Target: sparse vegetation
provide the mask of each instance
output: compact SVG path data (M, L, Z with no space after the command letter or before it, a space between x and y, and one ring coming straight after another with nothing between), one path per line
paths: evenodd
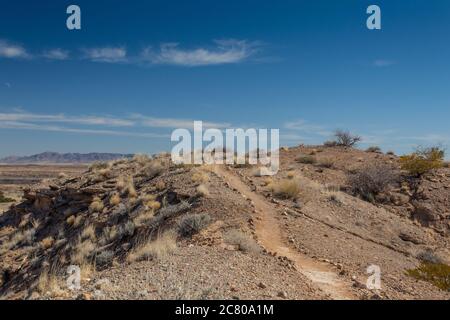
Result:
M121 203L121 199L120 195L116 192L112 194L109 201L110 205L115 206Z
M196 190L197 190L197 195L202 197L206 197L210 194L207 186L203 184L202 184L198 186Z
M199 171L198 171L194 173L191 178L193 182L203 184L208 182L209 181L209 177L208 176L205 172Z
M227 243L238 246L238 250L245 252L258 253L262 250L261 249L256 242L256 241L244 233L238 230L234 229L227 232L224 236L224 241Z
M138 246L128 255L127 260L129 262L134 262L142 260L155 259L161 259L165 257L174 251L177 247L176 242L176 233L172 231L167 231L160 235L153 241L144 242L144 243Z
M381 152L381 148L377 146L372 146L368 148L367 147L366 152L373 153L379 153Z
M433 147L429 148L419 148L413 153L409 155L401 156L400 159L401 168L406 171L410 174L414 176L418 177L435 169L443 167L445 153L446 152L439 147Z
M84 240L89 239L93 241L97 240L96 239L96 236L95 229L93 225L90 225L84 229L81 234L81 239Z
M332 158L325 158L323 159L318 162L318 166L324 168L333 168L334 164L334 162Z
M326 141L322 144L326 147L334 147L338 146L338 145L337 141L335 141L329 140L331 141Z
M0 203L5 203L14 202L15 200L11 198L7 197L6 198L1 190L0 193Z
M49 236L49 237L44 238L40 243L41 248L45 250L51 248L55 242L53 237Z
M89 208L90 213L100 212L104 209L104 205L102 200L98 197L97 196L93 198L93 200L90 205Z
M275 196L282 199L296 199L299 194L300 190L300 186L298 181L295 179L283 179L272 183L270 186Z
M429 282L433 284L437 287L441 289L446 291L450 291L450 266L440 263L422 262L418 268L414 269L407 270L406 274L416 279L425 281Z
M303 164L315 164L317 161L315 157L310 155L303 155L305 156L300 156L296 158L296 161Z
M361 141L362 139L360 136L352 134L348 131L345 131L339 129L335 131L334 135L336 139L336 146L350 147L354 147L357 143Z
M356 196L360 196L364 200L371 202L375 202L375 197L387 189L389 185L398 180L398 174L389 166L379 164L381 165L368 166L364 167L355 174L351 175L349 178L349 184L351 189L351 193Z
M188 215L182 218L178 225L178 230L181 236L187 237L191 236L196 233L197 233L210 224L211 220L211 218L209 214L191 214L193 215Z

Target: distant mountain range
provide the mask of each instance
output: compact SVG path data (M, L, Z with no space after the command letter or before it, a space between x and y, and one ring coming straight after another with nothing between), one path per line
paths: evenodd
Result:
M27 156L20 157L16 156L11 156L1 159L0 158L0 163L13 164L34 164L49 163L53 164L86 163L90 163L98 161L108 161L123 158L128 158L133 157L133 154L102 153L89 153L85 154L77 153L67 153L47 152L43 152L43 153Z

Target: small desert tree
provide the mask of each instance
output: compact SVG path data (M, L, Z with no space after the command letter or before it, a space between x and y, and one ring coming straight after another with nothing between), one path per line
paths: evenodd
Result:
M441 168L444 164L444 160L445 152L442 148L438 147L423 148L419 147L416 151L411 154L400 157L401 168L406 171L410 174L419 177L424 174L431 171L431 170Z
M350 132L339 129L335 131L334 135L336 139L336 143L338 146L351 147L355 146L355 145L363 139L360 136L351 134Z

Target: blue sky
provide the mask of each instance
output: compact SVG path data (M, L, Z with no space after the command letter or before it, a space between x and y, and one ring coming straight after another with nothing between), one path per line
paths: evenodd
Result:
M280 128L281 145L312 144L327 140L335 128L348 129L365 137L360 147L375 145L402 153L411 151L414 146L440 144L447 146L450 141L450 89L450 1L365 1L361 0L321 1L113 1L10 1L2 0L0 8L0 156L31 154L48 150L63 152L155 152L171 149L170 134L174 128L188 126L192 120L202 120L212 127L239 127ZM71 4L80 5L82 14L82 31L69 31L66 27L66 7ZM382 14L382 30L369 31L366 27L366 8L372 4L380 5Z

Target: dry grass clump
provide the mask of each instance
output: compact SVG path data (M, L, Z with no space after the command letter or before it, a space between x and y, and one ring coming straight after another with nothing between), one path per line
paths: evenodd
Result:
M298 196L300 192L300 185L298 180L296 179L282 179L277 181L276 181L271 184L270 187L274 195L279 198L284 199L296 199Z
M193 182L202 184L203 183L207 183L209 181L209 177L206 173L201 171L198 171L194 173L191 178Z
M121 199L120 195L116 192L114 192L111 196L109 200L110 205L115 206L117 206L119 203L120 205Z
M75 219L73 225L74 228L77 228L81 226L84 221L84 217L82 215L78 215Z
M7 197L6 198L1 190L0 193L0 203L5 203L14 202L15 200L11 198Z
M286 175L288 179L293 179L296 175L296 174L294 170L289 170L291 171L288 171Z
M0 248L0 252L4 252L8 250L12 249L18 245L32 245L34 242L36 230L34 228L22 231L18 231L13 234L10 239L2 243L2 244Z
M188 215L183 217L180 221L178 225L178 230L180 234L181 235L185 237L191 236L196 233L197 233L210 224L211 220L211 218L209 214L191 214L193 215Z
M141 227L146 225L151 221L152 221L155 215L155 212L152 210L148 210L146 211L145 211L140 214L133 219L133 222L136 227Z
M95 196L89 207L89 212L92 213L99 212L100 214L104 208L104 204L102 200L97 196Z
M231 230L224 235L224 241L227 243L238 246L238 250L245 252L260 253L261 249L255 241L255 240L244 233L238 230L234 229L235 230Z
M56 295L60 294L62 290L61 289L60 282L57 276L54 274L49 273L48 270L44 270L40 275L38 280L37 283L37 290L42 294L47 294Z
M304 164L315 164L317 161L315 157L310 155L303 155L305 156L300 156L295 159L298 162Z
M116 187L121 194L129 196L131 198L135 198L137 197L137 193L134 184L133 177L129 176L120 176L117 181L116 183Z
M67 174L63 172L59 172L61 173L58 173L58 178L60 179L67 178Z
M76 219L74 215L70 215L72 216L69 216L66 220L67 225L72 226L73 226L75 222L75 218Z
M80 266L88 263L88 260L94 256L96 248L95 244L90 240L89 239L84 241L81 238L80 240L71 256L71 261L72 263Z
M148 163L151 159L148 155L144 154L135 154L132 159L135 163L136 162L142 166L143 166Z
M196 190L197 191L197 195L203 197L208 197L210 195L209 190L207 186L203 184L202 184L198 186Z
M100 161L102 162L99 161L92 163L89 168L89 171L93 172L101 169L105 169L109 167L109 163L108 162Z
M324 168L333 168L334 164L334 163L333 159L329 158L324 158L326 159L323 159L318 162L318 166Z
M166 189L166 185L164 181L160 180L161 181L158 181L155 185L156 190L158 191L162 191Z
M134 262L142 260L156 259L160 259L164 258L174 251L177 247L176 240L176 233L172 231L167 231L157 237L154 241L149 241L142 244L138 246L128 255L127 260L129 262Z
M90 240L94 241L96 240L96 236L95 229L93 225L89 225L82 231L81 235L81 239L84 240L90 239Z
M161 203L157 201L153 200L151 200L145 203L146 208L147 207L154 211L154 212L161 208Z
M157 176L162 172L164 168L160 161L151 161L151 162L144 166L142 170L139 174L139 175L144 176L151 178L153 178Z
M49 237L44 238L40 243L41 248L45 250L51 248L53 245L55 241L53 237L49 236Z

